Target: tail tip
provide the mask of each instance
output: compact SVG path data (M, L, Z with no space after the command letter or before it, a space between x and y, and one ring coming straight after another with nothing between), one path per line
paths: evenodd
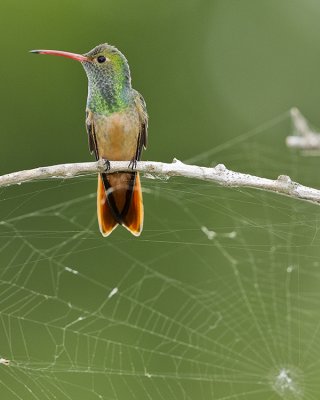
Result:
M108 237L114 230L118 225L119 224L114 225L112 228L112 229L107 230L103 230L100 225L99 223L99 228L100 232L103 237Z
M123 225L133 236L138 237L141 235L142 231L142 227L138 229L134 229L130 228L123 224Z

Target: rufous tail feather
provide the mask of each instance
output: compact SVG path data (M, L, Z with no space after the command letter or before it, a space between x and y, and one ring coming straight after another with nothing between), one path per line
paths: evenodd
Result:
M116 174L104 175L104 177L98 176L97 205L97 213L100 230L103 236L107 236L120 224L130 231L134 236L140 236L143 226L144 213L140 180L139 173L123 174ZM134 182L133 187L128 186L129 181Z
M140 235L143 227L144 211L141 187L139 173L136 173L135 181L132 194L131 202L128 210L122 221L123 226L129 230L133 235L138 236Z
M113 230L117 227L118 223L115 219L112 212L107 200L105 188L102 180L101 175L98 175L97 201L97 213L99 226L101 234L105 237L110 235Z

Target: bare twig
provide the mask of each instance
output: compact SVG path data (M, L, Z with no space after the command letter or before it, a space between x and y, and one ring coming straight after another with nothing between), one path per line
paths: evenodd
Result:
M290 111L293 127L294 135L288 136L286 139L286 143L288 147L295 148L303 150L320 150L320 133L313 131L310 127L306 119L297 108L292 108Z
M194 165L188 165L174 159L172 163L167 163L147 161L137 163L136 171L145 173L147 177L156 178L162 176L168 178L172 176L177 176L210 181L225 187L242 187L258 189L288 196L294 198L320 204L320 190L304 186L298 183L293 182L288 176L281 175L275 180L255 176L229 170L222 164L220 164L213 168L202 167ZM86 175L104 171L105 167L103 161L93 162L66 164L44 167L16 172L0 176L0 187L3 187L38 180L53 178L63 179L82 175ZM110 169L108 173L128 171L133 171L128 167L129 161L112 161Z

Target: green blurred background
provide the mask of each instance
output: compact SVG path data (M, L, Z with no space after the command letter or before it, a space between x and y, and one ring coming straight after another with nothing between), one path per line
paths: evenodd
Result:
M175 156L185 159L212 147L277 115L295 105L308 111L309 118L317 122L317 84L320 54L317 49L319 4L315 1L166 1L160 2L144 1L64 1L28 2L3 0L1 4L1 31L2 43L1 82L3 125L3 144L0 155L4 171L53 163L91 159L87 150L83 124L87 85L85 74L80 66L69 60L39 57L28 54L28 50L35 48L54 48L84 53L99 43L107 41L119 47L127 57L131 67L134 87L141 91L146 99L150 116L150 147L144 158L170 160ZM7 157L18 152L18 158Z
M181 179L161 180L143 179L145 211L145 230L138 240L119 228L109 239L100 238L95 215L96 176L63 181L54 180L0 189L0 356L11 360L10 368L0 364L0 398L5 400L178 399L318 399L320 390L320 329L319 210L314 205L255 191L225 189L206 183ZM316 125L320 126L320 50L320 2L313 0L176 0L150 1L142 0L40 1L2 0L0 5L1 25L0 101L1 119L0 173L53 164L91 160L84 124L87 83L82 67L71 60L30 55L27 50L45 48L84 53L103 41L117 46L129 59L134 87L145 97L150 119L148 148L142 159L170 162L174 157L203 165L226 164L229 168L273 178L280 174L289 174L293 179L314 187L319 187L318 157L307 158L285 148L285 136L290 133L289 109L296 105ZM206 229L215 232L213 240L206 236Z

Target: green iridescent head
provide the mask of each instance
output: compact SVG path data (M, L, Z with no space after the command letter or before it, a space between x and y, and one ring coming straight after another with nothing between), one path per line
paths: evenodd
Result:
M119 50L112 46L107 44L100 44L84 55L87 59L82 64L86 72L89 81L88 106L93 111L100 112L108 111L112 112L125 107L130 97L131 91L131 80L129 66L125 56Z
M34 50L31 52L35 53L62 56L80 61L84 68L88 78L88 91L87 108L94 112L102 114L108 114L119 111L130 104L132 97L132 92L130 72L128 63L124 55L116 48L108 44L100 44L87 53L82 55L68 52L52 50Z

